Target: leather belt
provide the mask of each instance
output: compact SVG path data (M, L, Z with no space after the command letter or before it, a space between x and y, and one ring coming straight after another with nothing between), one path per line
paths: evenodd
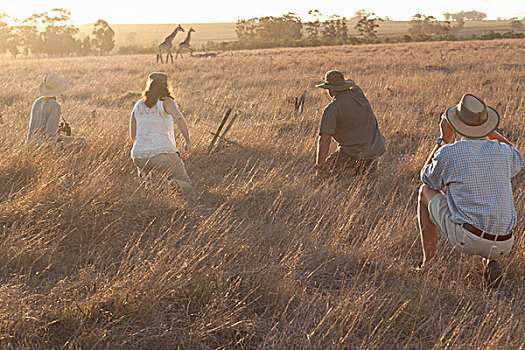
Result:
M484 232L476 227L468 223L464 223L460 225L470 232L477 236L488 240L495 241L505 241L511 238L513 234L511 231L510 233L503 235L495 235L485 232Z

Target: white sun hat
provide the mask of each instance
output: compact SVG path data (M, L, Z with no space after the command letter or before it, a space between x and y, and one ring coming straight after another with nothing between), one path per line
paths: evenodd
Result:
M43 82L41 83L39 88L42 95L46 97L55 97L60 95L63 93L69 88L69 84L58 75L53 73L54 74L49 74L45 77Z

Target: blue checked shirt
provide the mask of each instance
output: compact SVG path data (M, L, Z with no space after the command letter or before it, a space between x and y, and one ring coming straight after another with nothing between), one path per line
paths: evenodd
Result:
M448 205L452 215L452 221L458 224L468 223L488 233L499 235L510 233L517 221L513 198L511 180L520 170L525 162L523 156L515 147L485 138L476 140L464 138L452 144L441 147L435 154L432 162L424 167L421 172L421 180L430 187L436 190L442 190L447 187L446 193Z

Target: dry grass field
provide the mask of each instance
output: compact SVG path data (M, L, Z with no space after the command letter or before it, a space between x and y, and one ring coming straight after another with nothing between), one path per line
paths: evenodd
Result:
M122 56L85 58L0 60L0 347L4 349L511 349L525 348L525 222L524 173L514 180L515 201L519 218L514 252L505 260L506 280L502 288L487 288L482 282L480 258L457 254L440 238L437 267L425 274L413 273L411 266L421 258L416 215L419 172L439 133L438 115L468 91L482 97L502 114L501 130L524 151L525 117L525 40L407 44L247 51L207 58L186 58L173 65L155 65L155 56ZM320 111L329 100L324 92L313 88L327 69L342 69L362 87L372 103L388 144L388 153L381 158L378 179L356 178L341 182L318 182L312 169ZM166 70L174 89L174 95L189 123L195 149L186 167L198 190L197 198L189 200L142 186L130 160L129 115L150 71ZM28 153L22 145L27 129L31 104L38 95L38 84L48 72L58 72L71 82L71 88L61 100L63 114L77 135L85 135L90 146L74 154ZM211 135L228 106L240 114L228 137L245 147L226 146L211 155L205 154ZM308 89L304 116L294 117L292 99Z

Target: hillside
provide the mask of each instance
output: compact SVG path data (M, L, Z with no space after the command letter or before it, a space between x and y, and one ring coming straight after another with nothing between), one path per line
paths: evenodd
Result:
M480 259L458 254L440 239L437 266L426 274L416 274L411 268L421 257L415 208L420 170L438 135L439 115L468 92L478 95L501 113L503 132L524 152L525 112L523 93L525 70L525 40L494 41L421 43L240 51L208 58L186 57L172 65L157 65L150 55L49 59L1 60L0 65L0 231L0 347L7 349L501 349L515 349L525 346L525 245L522 233L525 228L525 176L520 172L513 184L518 220L515 250L504 262L507 280L499 290L483 285ZM195 151L185 165L199 193L191 200L142 186L129 157L131 145L128 134L129 115L150 71L167 71L176 99L188 121ZM328 69L341 69L361 86L373 105L389 151L381 158L377 179L354 178L339 182L317 180L313 167L320 112L329 101L325 92L312 88ZM90 144L86 149L70 154L28 153L22 144L26 135L31 105L45 73L60 72L72 85L61 101L63 114L76 135L84 135ZM244 147L225 146L209 156L206 152L211 136L228 106L240 115L228 137ZM307 95L304 116L294 117L292 100L306 89Z

